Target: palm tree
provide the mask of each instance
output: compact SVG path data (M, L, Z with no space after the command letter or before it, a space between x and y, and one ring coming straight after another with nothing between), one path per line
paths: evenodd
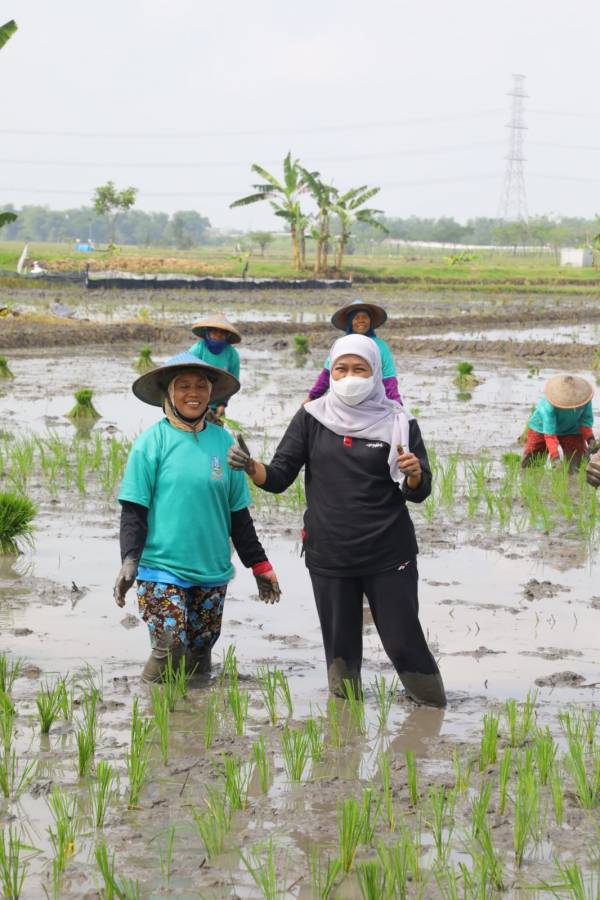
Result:
M380 191L379 187L369 188L365 185L350 189L343 194L337 196L331 211L337 215L340 226L340 232L337 238L337 251L335 257L335 269L341 269L344 252L351 235L352 224L357 221L379 229L387 233L389 229L374 216L381 214L381 210L370 208L358 209Z
M331 213L337 194L336 188L321 181L317 172L309 172L305 169L300 167L304 179L318 208L316 239L316 255L314 269L316 273L325 272L327 269L329 240L331 236L329 226Z
M300 196L308 190L304 180L304 172L299 165L298 160L293 160L289 151L283 162L284 181L279 181L275 176L256 163L251 166L251 170L264 179L264 183L252 185L256 192L239 199L230 204L230 208L240 207L262 201L268 201L278 217L284 219L290 229L292 244L292 256L294 269L299 270L301 265L300 241L304 242L304 230L306 226L306 218L301 209L300 202Z

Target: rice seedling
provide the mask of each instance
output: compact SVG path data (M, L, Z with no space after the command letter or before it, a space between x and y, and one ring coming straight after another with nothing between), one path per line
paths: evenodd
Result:
M368 845L372 844L379 819L381 807L381 798L375 797L372 788L364 788L361 804L361 824L362 828L361 837L361 843Z
M474 368L474 364L464 361L463 361L456 364L456 374L452 382L459 388L463 390L467 388L472 387L480 383L479 379L473 374Z
M600 788L600 751L593 754L591 761L592 772L588 775L583 739L573 737L569 742L569 753L563 757L564 765L572 776L578 801L583 809L591 809L596 805Z
M501 759L499 769L499 791L498 810L501 816L505 812L508 793L508 784L510 775L512 768L513 758L512 749L506 746Z
M441 505L446 508L452 508L456 501L456 490L459 458L460 454L456 453L451 453L446 466L438 465L439 493L438 498Z
M231 826L231 809L227 801L225 794L209 787L205 802L207 809L203 811L193 808L192 813L197 830L208 857L212 859L223 851L225 837Z
M209 750L213 743L215 733L218 723L218 697L213 691L208 695L204 723L204 733L203 740L205 749Z
M158 732L161 755L163 765L167 765L169 756L170 716L169 697L166 691L162 690L160 686L154 685L151 690L151 700L154 722Z
M115 785L118 780L118 777L109 763L101 759L96 768L96 779L89 787L89 799L93 823L95 828L99 829L103 828L106 815L111 799L114 795L115 791Z
M62 878L68 859L75 855L76 849L76 841L79 825L79 818L77 806L78 801L76 795L67 795L54 784L48 799L48 804L53 819L54 827L50 826L48 830L54 852L53 865L53 885L55 894L59 894Z
M10 749L12 745L16 712L9 694L2 690L0 693L0 736L4 753L6 754Z
M382 783L383 805L388 827L390 831L394 831L396 820L391 782L391 770L389 754L385 752L381 752L378 757L378 766Z
M272 838L268 839L265 850L259 845L248 849L246 855L240 848L239 853L241 861L251 876L265 900L278 900L285 895L285 890L279 887L277 880L277 873L274 855Z
M309 739L306 731L291 728L286 724L282 730L281 739L281 748L284 764L289 780L293 782L301 782L308 761L309 753Z
M297 354L304 355L308 353L310 348L309 344L309 340L308 336L299 334L294 336L294 349Z
M231 644L227 646L227 647L224 655L220 680L221 685L226 677L238 679L238 672L237 659L235 651L235 645Z
M413 751L406 751L405 755L407 771L407 783L410 803L414 806L418 805L419 795L417 781L417 772L415 755Z
M319 762L323 759L325 752L325 742L322 724L312 717L305 721L305 730L308 742L308 749L312 762Z
M173 657L169 654L163 678L163 689L167 698L169 712L174 712L179 699L184 699L187 697L189 682L193 674L187 671L185 655L182 655L176 668L173 667Z
M167 835L164 850L160 847L159 854L162 878L168 883L171 877L175 840L176 826L171 823L167 830Z
M486 826L486 818L491 798L491 792L492 788L491 783L485 781L481 783L479 793L473 799L471 805L471 833L474 838L477 838L481 832Z
M327 702L327 718L329 729L329 736L331 744L335 749L340 749L342 745L342 739L339 721L337 701L335 697L330 697Z
M241 759L235 756L223 756L223 762L225 778L224 792L230 807L233 811L247 808L247 797L251 774L251 768L241 761Z
M269 718L269 722L274 726L277 722L278 717L277 704L277 697L279 690L279 674L278 670L272 670L268 667L259 667L257 671L257 678L259 685L259 689Z
M17 900L21 895L27 871L27 862L21 858L22 849L28 849L23 845L15 826L4 827L0 832L0 884L3 898L7 900Z
M101 417L95 408L92 401L93 395L93 390L89 388L83 388L75 392L74 396L76 403L66 416L75 422L95 420Z
M138 358L133 364L134 368L139 374L143 374L156 367L156 364L152 358L152 348L149 346L143 346L140 350Z
M490 828L488 824L484 821L476 836L479 849L479 853L475 853L476 866L479 871L479 884L488 885L494 890L501 891L505 890L504 877L504 863L501 855L494 845Z
M377 855L386 874L386 887L387 893L382 896L394 897L398 900L407 900L409 884L412 880L409 861L410 851L405 841L401 841L389 846L380 842L377 847Z
M455 781L454 790L457 796L464 794L468 791L474 766L474 760L470 757L463 766L459 751L456 748L453 752L453 766L455 777Z
M529 839L537 840L539 821L539 789L532 762L533 758L530 751L526 751L517 760L517 782L515 792L515 798L513 832L513 842L516 867L520 868L522 864L525 848Z
M5 746L0 754L0 791L5 798L11 798L16 802L29 786L35 776L36 770L36 765L35 761L29 761L21 772L20 768L20 764L15 750Z
M48 734L54 722L58 717L61 710L62 700L62 680L58 680L54 685L50 685L46 681L39 689L36 697L36 701L42 734Z
M94 689L90 693L85 694L82 702L83 720L81 725L76 732L76 740L78 752L78 773L81 778L87 775L91 767L91 763L95 752L97 736L97 707L98 695ZM60 700L62 704L62 691ZM64 683L60 686L64 688Z
M390 710L396 696L399 682L398 678L394 676L389 686L387 686L385 676L381 675L373 680L372 687L377 702L378 720L379 730L382 731L386 728Z
M580 865L574 862L568 863L562 863L555 858L555 864L557 875L557 883L553 884L542 882L543 889L551 892L555 897L562 898L566 896L575 900L596 900L600 895L600 861L596 861L596 872L588 873L584 872Z
M129 780L128 803L130 807L138 804L140 792L145 782L150 754L149 737L153 728L153 724L149 719L145 719L140 716L137 696L133 703L130 743L130 747L126 755L126 763Z
M240 689L236 679L230 679L227 692L227 696L228 704L233 716L236 734L243 735L245 730L246 720L248 715L249 695L249 691Z
M562 772L555 766L550 776L550 787L555 820L557 825L562 825L564 814L564 806Z
M326 862L324 863L318 849L313 849L309 859L309 865L310 879L312 895L320 900L328 900L332 895L336 879L341 869L341 861L337 858L327 858Z
M21 494L9 492L0 492L0 554L20 554L22 547L31 546L33 540L33 528L32 521L37 513L37 508L29 498Z
M360 806L355 798L349 798L338 804L337 817L339 848L339 857L342 869L346 874L351 870L356 852L363 833L363 824Z
M544 732L538 731L535 736L533 748L535 755L536 765L539 775L541 785L547 785L554 766L557 750L557 745L552 736L547 726Z
M259 778L260 786L262 793L267 793L269 788L270 772L271 769L269 756L267 755L264 736L260 735L256 742L252 745L252 750Z
M494 713L484 714L483 721L483 733L481 741L479 760L479 771L482 772L487 766L495 763L497 758L498 731L499 719Z
M281 671L277 669L278 685L279 693L287 709L287 716L290 717L293 715L293 702L288 677Z
M108 849L104 839L95 846L95 855L96 863L104 884L103 897L107 900L139 900L141 895L139 882L124 877L118 877L115 873L114 854L109 856Z
M68 675L63 678L61 678L59 683L60 687L59 711L62 718L66 721L71 721L73 714L74 690L71 683L68 687Z
M0 356L0 379L13 379L14 375L9 367L7 358L4 356Z
M450 848L451 839L454 827L454 821L453 816L455 800L453 792L448 790L442 785L438 787L431 787L428 794L427 813L427 820L432 832L438 862L444 863Z
M537 699L537 691L529 692L525 701L520 710L515 699L511 699L507 700L504 707L504 714L509 737L510 746L514 748L521 747L529 738L534 729L535 721L535 703Z
M360 862L356 867L356 875L361 895L364 900L379 900L387 894L387 883L386 872L379 862L375 861Z
M364 697L361 690L352 679L343 679L343 690L350 714L351 720L354 724L359 734L366 735L367 731Z
M16 658L13 662L9 662L8 658L4 653L0 653L0 691L5 694L10 695L15 681L19 677L22 666L22 658Z

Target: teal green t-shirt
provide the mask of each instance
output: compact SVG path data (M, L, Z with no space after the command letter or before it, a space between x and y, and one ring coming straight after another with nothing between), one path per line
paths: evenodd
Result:
M377 336L372 338L379 348L380 352L382 368L382 380L391 377L396 377L397 374L392 354L389 347L385 341ZM324 367L329 370L331 369L329 355L325 362Z
M529 421L529 427L540 434L557 435L580 434L580 426L592 427L593 423L593 413L591 400L583 406L572 409L561 409L553 406L546 397L542 397L538 403Z
M201 360L209 364L227 371L239 380L240 368L240 359L237 350L230 343L225 347L220 354L215 354L210 351L202 338L199 341L189 348L189 351Z
M196 585L221 585L233 578L230 541L231 513L246 508L251 501L244 472L231 470L227 464L227 452L234 439L220 426L208 424L197 435L175 428L165 418L139 435L131 449L119 493L119 501L130 501L148 508L148 530L140 566L174 573L178 578Z

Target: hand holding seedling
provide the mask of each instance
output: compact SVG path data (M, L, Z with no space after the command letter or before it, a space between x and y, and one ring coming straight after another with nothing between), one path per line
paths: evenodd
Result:
M414 489L419 486L422 478L422 470L420 461L416 455L409 451L405 451L400 443L397 447L398 456L397 461L399 469L406 476L408 488Z
M232 444L229 449L227 458L228 464L233 470L242 470L252 477L254 475L256 464L252 458L249 450L241 434L236 434L237 444Z

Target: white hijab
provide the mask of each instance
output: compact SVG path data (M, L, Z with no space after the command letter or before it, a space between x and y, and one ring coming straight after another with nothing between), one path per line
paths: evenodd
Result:
M330 352L331 370L339 356L351 354L361 357L370 365L373 377L373 388L365 400L355 406L346 405L331 389L325 396L305 404L305 410L327 428L338 435L383 441L391 446L388 461L391 479L402 486L405 477L398 467L397 462L398 453L397 446L401 445L405 451L409 450L409 423L413 418L400 404L387 398L382 380L380 351L376 343L370 338L363 335L351 334L336 340Z

